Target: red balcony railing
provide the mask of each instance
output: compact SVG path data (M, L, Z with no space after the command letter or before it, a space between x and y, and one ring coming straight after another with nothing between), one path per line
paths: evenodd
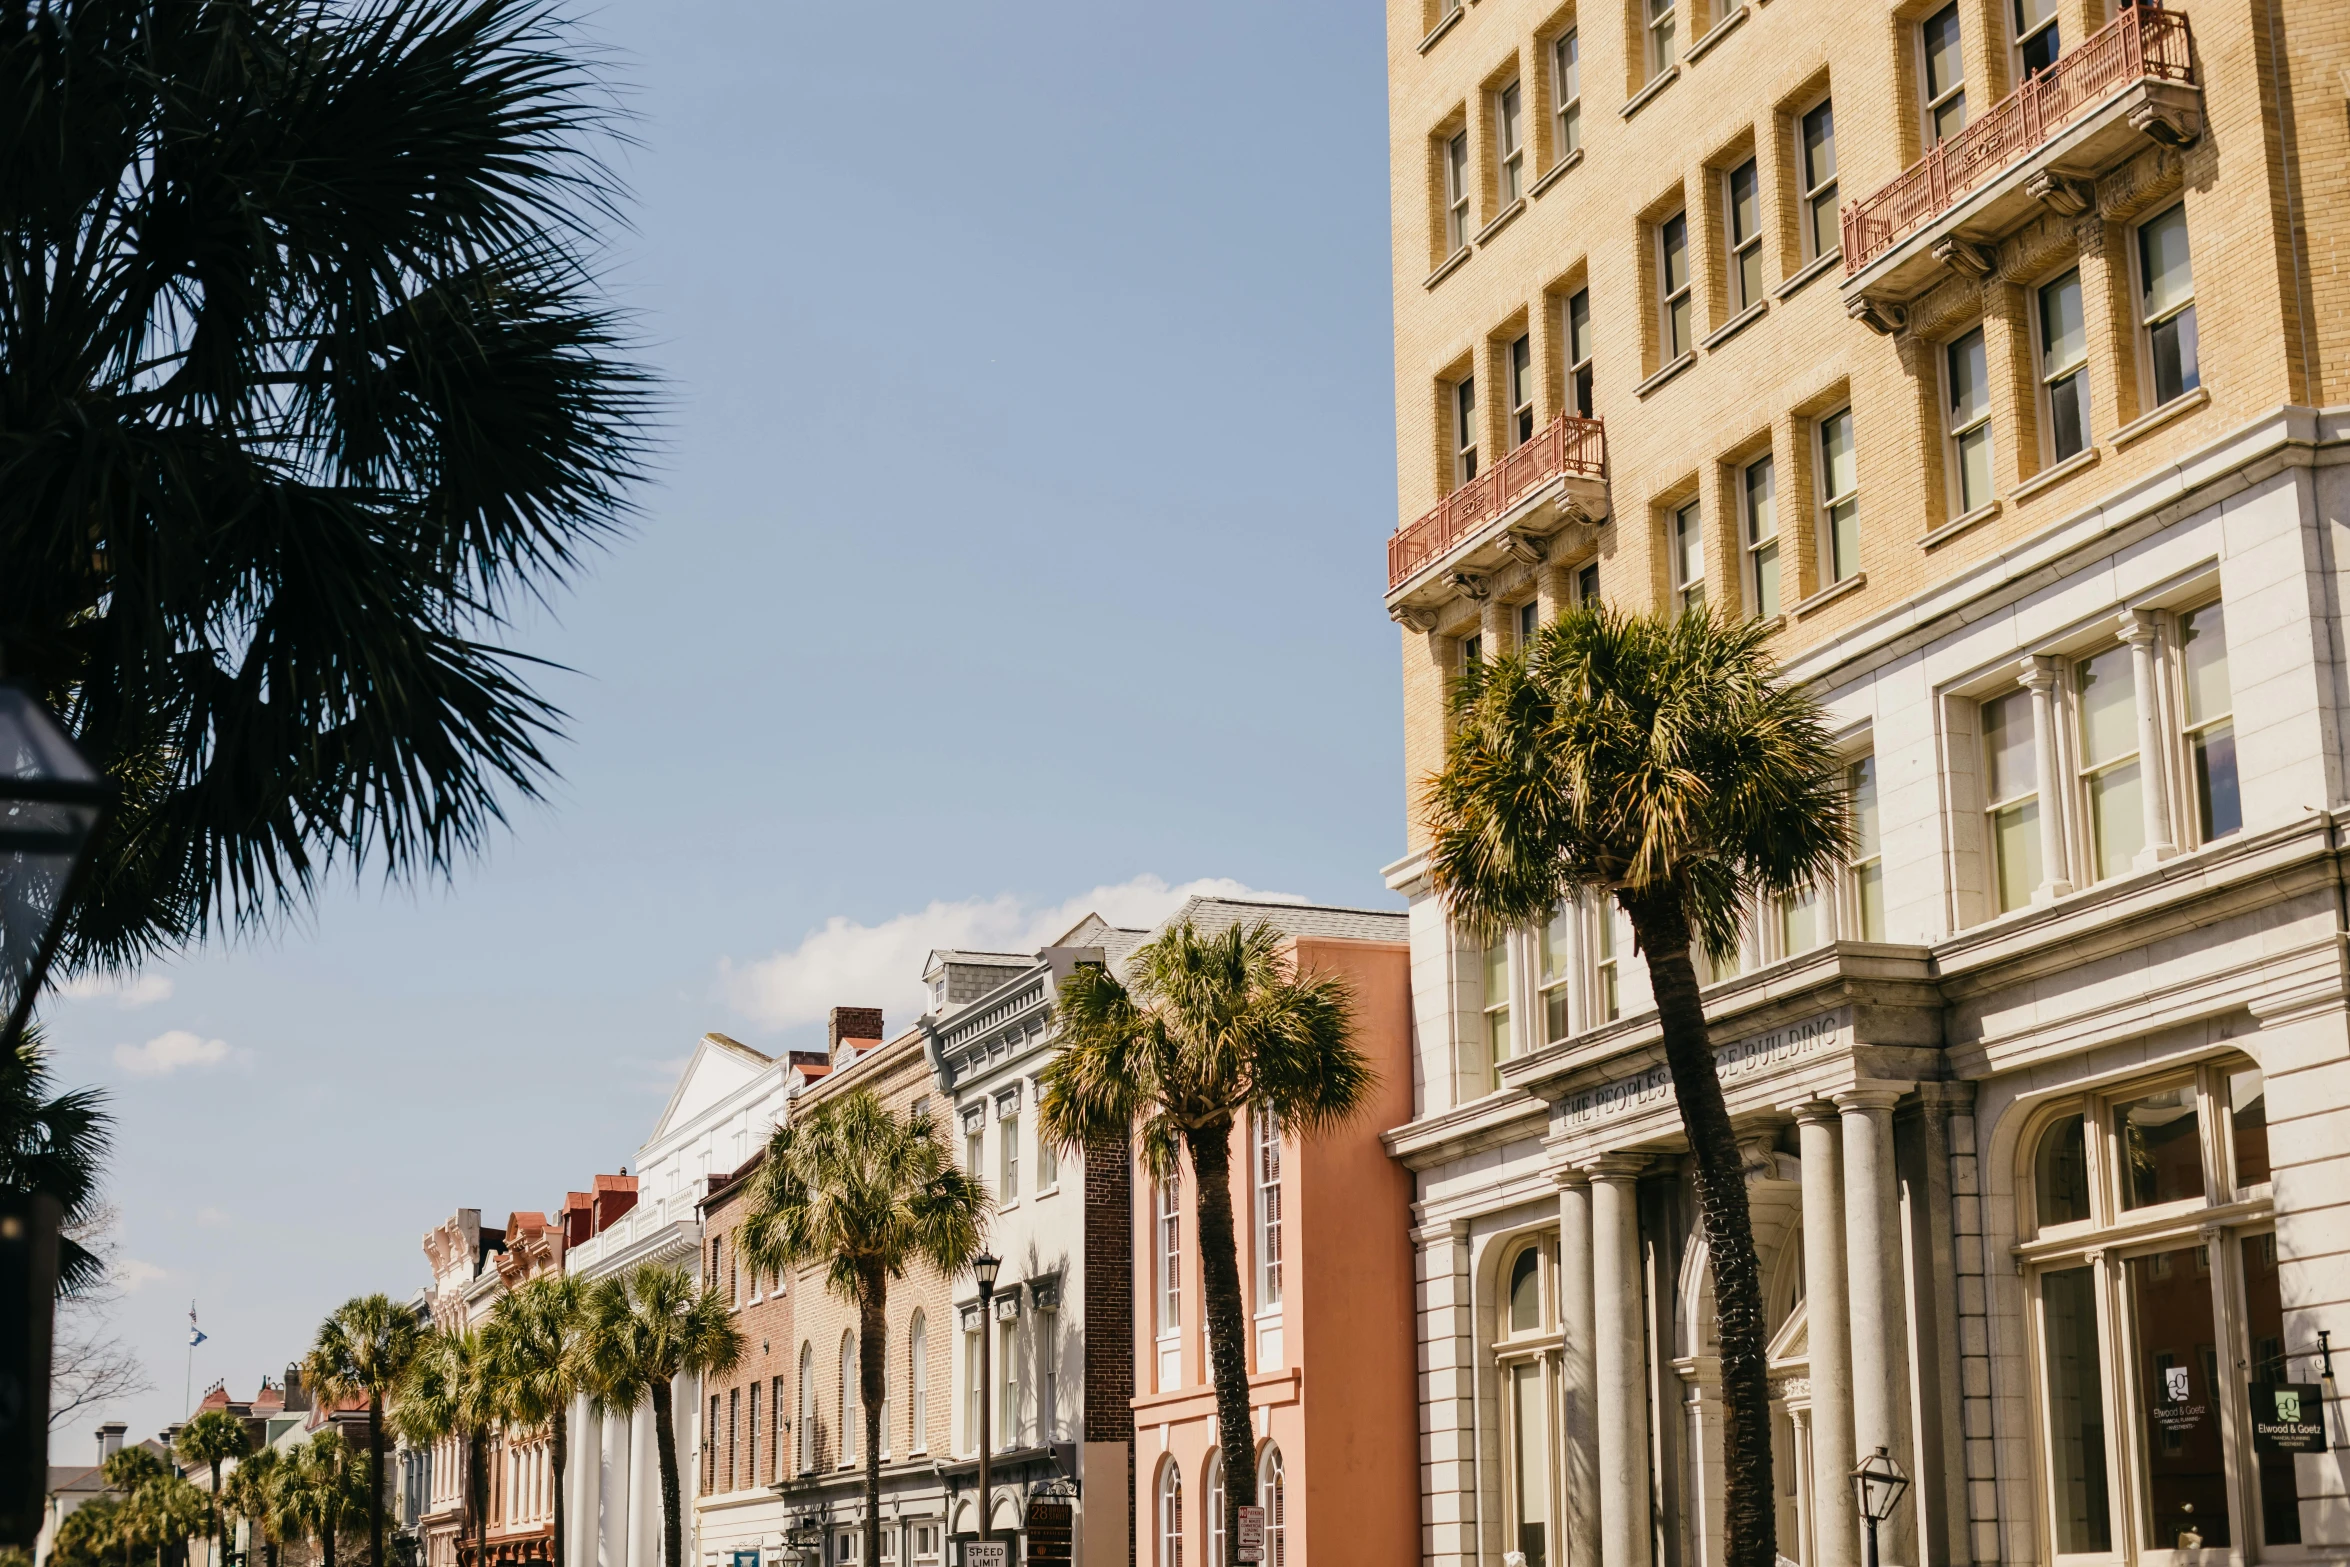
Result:
M1565 473L1604 480L1607 467L1602 421L1563 414L1478 477L1457 488L1429 513L1391 535L1388 545L1390 590L1543 483Z
M2142 0L2046 70L2027 79L2019 89L1875 193L1846 207L1841 214L1844 274L1855 275L1901 240L2022 159L2122 84L2146 78L2192 83L2192 37L2186 17Z

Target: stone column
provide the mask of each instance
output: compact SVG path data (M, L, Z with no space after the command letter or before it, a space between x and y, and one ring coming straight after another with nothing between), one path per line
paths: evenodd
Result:
M1805 1557L1805 1567L1859 1567L1859 1523L1854 1509L1846 1504L1846 1477L1854 1466L1852 1360L1846 1313L1838 1307L1847 1297L1844 1206L1838 1116L1831 1104L1815 1102L1798 1107L1810 1391L1811 1516L1817 1557Z
M1915 1465L1909 1440L1907 1323L1891 1113L1898 1089L1862 1088L1838 1094L1845 1167L1845 1226L1852 1363L1854 1446L1864 1456L1883 1446L1910 1471ZM1917 1476L1912 1473L1912 1491L1891 1520L1885 1555L1893 1562L1914 1561L1915 1532L1910 1525Z
M1560 1310L1563 1342L1563 1390L1562 1427L1565 1463L1565 1567L1598 1567L1601 1551L1597 1401L1596 1330L1591 1182L1582 1171L1560 1172Z
M2138 744L2146 843L2135 861L2140 869L2174 857L2177 851L2173 828L2160 701L2156 675L2157 627L2153 612L2132 610L2125 618L2120 638L2131 647L2138 726Z
M630 1493L628 1462L629 1416L609 1411L599 1419L600 1500L597 1542L597 1567L628 1567L628 1520Z
M2020 683L2031 693L2034 730L2034 753L2043 875L2033 901L2046 902L2071 892L2064 826L2064 781L2060 775L2061 755L2057 742L2054 690L2057 677L2056 660L2046 656L2033 656Z
M1609 1156L1592 1169L1595 1378L1598 1422L1597 1445L1601 1567L1648 1567L1650 1559L1649 1424L1642 1306L1637 1177L1647 1160L1633 1156Z
M664 1517L652 1407L649 1402L635 1407L627 1425L629 1492L628 1526L625 1567L662 1567L661 1535ZM681 1501L694 1492L689 1477L680 1472Z

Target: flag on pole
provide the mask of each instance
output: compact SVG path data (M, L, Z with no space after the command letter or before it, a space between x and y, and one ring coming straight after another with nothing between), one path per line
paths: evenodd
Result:
M192 1348L206 1341L207 1337L198 1326L196 1305L192 1301L189 1313L189 1332L188 1345Z

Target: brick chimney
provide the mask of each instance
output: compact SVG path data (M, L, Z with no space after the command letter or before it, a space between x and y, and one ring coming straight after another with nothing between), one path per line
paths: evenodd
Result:
M102 1466L106 1460L122 1449L127 1431L127 1422L111 1421L101 1424L97 1429L99 1449L98 1462Z
M871 1049L883 1040L883 1013L879 1007L833 1007L830 1012L829 1031L829 1047L837 1060L842 1044L847 1043L858 1049Z

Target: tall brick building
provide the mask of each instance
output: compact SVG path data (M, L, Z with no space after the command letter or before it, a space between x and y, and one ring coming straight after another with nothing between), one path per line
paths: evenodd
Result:
M1722 1488L1709 1277L1641 964L1615 911L1586 903L1486 948L1457 937L1426 885L1419 787L1442 758L1448 682L1583 596L1644 610L1702 604L1771 622L1775 653L1827 703L1863 832L1850 865L1814 896L1750 910L1744 951L1705 991L1769 1280L1779 1550L1808 1567L1853 1567L1860 1547L1846 1471L1879 1444L1916 1480L1885 1541L1895 1563L2294 1561L2350 1540L2342 1468L2273 1448L2279 1389L2320 1394L2318 1332L2350 1333L2340 1118L2350 1099L2342 841L2350 784L2341 569L2350 521L2350 326L2345 325L2350 12L2325 0L2112 8L2105 0L1908 0L1858 8L1774 0L1390 0L1399 507L1386 603L1401 632L1411 821L1389 884L1411 897L1417 1056L1414 1117L1389 1140L1416 1180L1422 1553L1427 1562L1699 1567L1719 1561Z

